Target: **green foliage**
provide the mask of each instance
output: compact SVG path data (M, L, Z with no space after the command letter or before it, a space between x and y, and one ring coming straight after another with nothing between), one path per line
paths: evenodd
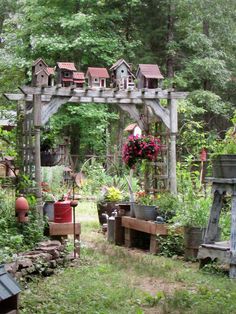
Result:
M199 178L199 174L197 171L191 172L186 168L182 165L179 165L178 170L179 189L180 201L180 205L176 211L176 215L173 219L174 221L179 223L184 226L202 227L206 227L209 215L209 212L212 201L210 190L206 191L206 196L201 190L201 184Z
M107 201L111 202L120 201L122 198L122 192L117 188L113 186L111 187L106 188L107 191L106 192L104 196L104 200Z
M169 192L163 192L158 195L156 204L157 206L157 212L158 216L160 216L164 218L165 222L168 222L174 217L180 206L180 204L179 200L177 196L172 194Z
M52 200L54 195L55 199L60 199L63 195L67 193L69 188L68 186L64 184L63 179L64 166L56 166L52 167L42 167L42 181L48 183L49 188L50 192L45 194L42 196L46 198L43 200Z
M88 163L84 166L83 167L83 173L85 174L86 178L85 183L82 187L82 193L86 194L95 195L99 194L102 187L103 186L112 186L112 177L107 174L104 168L101 163L94 161L89 165Z
M183 235L181 234L177 234L173 227L173 231L171 228L167 236L163 237L164 236L157 235L157 238L159 246L159 253L157 254L167 257L171 257L176 255L179 256L183 255L184 251L184 242Z
M0 263L5 263L8 261L12 260L17 253L22 252L29 249L34 247L36 243L40 241L43 237L44 224L42 220L36 212L32 209L35 202L34 198L30 196L26 198L29 202L31 210L29 212L29 222L23 224L16 222L15 211L15 195L13 190L0 188L0 230L1 228L0 241L1 244L0 249Z
M147 193L144 191L138 191L137 193L136 191L135 198L135 202L138 204L143 205L152 206L157 204L157 198L152 194Z
M16 156L16 134L15 130L10 131L6 131L1 128L0 129L0 153L3 153L5 157L6 156Z
M233 124L234 122L234 127L230 127L227 131L223 140L221 140L219 139L216 144L215 150L213 151L212 158L214 158L218 155L227 154L236 154L236 137L235 132L236 116L236 112L235 112L233 117L231 120Z

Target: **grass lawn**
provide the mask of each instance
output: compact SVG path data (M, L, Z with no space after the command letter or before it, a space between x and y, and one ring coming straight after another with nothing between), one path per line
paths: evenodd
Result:
M198 263L185 262L182 260L150 255L149 253L116 246L108 243L103 234L99 230L96 208L93 203L83 202L77 207L77 219L81 221L82 227L81 259L75 262L73 266L65 269L58 270L57 274L46 278L36 278L33 282L29 283L29 287L21 293L21 308L20 313L35 314L72 314L83 313L90 314L134 313L138 314L145 313L200 313L204 314L231 313L236 313L236 281L230 279L222 273L216 272L212 266L206 271L198 271Z

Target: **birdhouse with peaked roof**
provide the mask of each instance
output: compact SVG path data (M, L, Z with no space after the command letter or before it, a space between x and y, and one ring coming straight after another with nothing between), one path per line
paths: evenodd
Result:
M32 66L32 85L35 86L53 86L54 84L54 68L48 67L48 66L45 61L41 58L37 58L39 59L35 60Z
M129 125L124 129L124 131L129 133L129 135L140 136L142 135L142 131L140 127L139 127L137 123L133 123Z
M106 68L94 67L88 67L86 75L86 77L88 80L88 86L92 88L106 88L107 84L107 79L110 77Z
M136 76L137 76L138 84L138 89L144 88L153 89L160 87L161 87L162 80L164 79L163 75L161 73L159 68L157 64L139 64Z
M135 77L133 73L131 71L131 66L123 59L119 59L118 61L114 63L110 69L111 75L112 87L116 87L120 89L120 90L127 89L133 89L135 86L134 81Z
M73 72L73 83L76 87L83 88L83 86L85 82L85 77L83 72Z
M19 309L19 294L21 290L18 284L12 276L6 272L4 265L0 265L0 313L3 314L17 314Z
M56 68L57 76L57 84L61 84L64 87L68 87L72 85L73 85L74 81L73 76L75 71L76 73L77 71L77 70L74 63L72 62L57 62Z

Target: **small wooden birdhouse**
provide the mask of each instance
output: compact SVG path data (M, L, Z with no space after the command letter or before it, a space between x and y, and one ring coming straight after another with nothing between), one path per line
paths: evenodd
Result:
M33 63L32 68L32 85L35 86L53 86L54 84L54 69L48 66L45 61L41 58L39 58Z
M72 180L72 169L69 167L64 167L63 172L63 177L64 181L68 183L69 182Z
M107 84L106 80L109 78L109 75L106 68L93 67L89 67L87 70L86 77L88 79L88 83L89 87L94 88L106 88Z
M133 89L135 86L134 81L135 77L133 73L131 71L131 67L124 59L120 59L115 63L114 63L110 69L111 74L112 86L113 87L117 87L121 90L126 89Z
M161 87L162 80L164 79L157 64L139 64L136 76L137 76L138 84L138 89L146 88L150 89L154 89L160 87Z
M21 290L18 284L13 278L11 275L6 272L4 265L0 265L0 313L3 314L18 314L19 312L19 294Z
M129 125L123 130L129 133L129 135L133 135L136 136L136 135L140 136L142 135L142 131L140 127L135 123Z
M64 87L68 87L72 85L73 85L74 80L73 77L73 73L76 72L77 72L77 70L74 63L72 62L57 62L56 70L57 74L57 84L61 84Z
M85 77L83 72L73 72L73 83L76 87L83 88L83 86L85 82Z

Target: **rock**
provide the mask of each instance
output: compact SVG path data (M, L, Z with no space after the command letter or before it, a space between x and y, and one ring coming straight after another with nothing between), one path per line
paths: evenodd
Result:
M18 268L18 266L17 262L13 262L11 263L5 264L5 269L6 271L14 276L14 275L16 272Z
M14 276L14 277L16 280L20 280L22 278L22 274L21 271L17 271Z
M27 269L28 268L25 268L21 269L22 278L23 277L24 277L28 274Z
M36 270L34 265L31 266L26 269L28 274L31 274L35 272L35 270Z
M43 252L37 251L30 251L32 252L28 252L23 255L23 256L28 258L32 260L33 261L35 261L39 259L46 261L49 261L53 259L51 258L53 258L51 254Z
M54 248L59 251L64 250L64 245L62 245L60 241L54 240L47 240L49 241L40 242L37 247L37 250L42 250L43 252L45 248L46 249L50 247Z
M55 246L52 245L47 247L42 248L42 247L36 249L39 251L41 251L47 254L53 255L52 256L53 258L57 258L61 255L60 254L57 248L59 247Z
M52 268L56 268L57 267L57 263L56 260L51 260L49 264L50 267Z
M54 270L52 268L49 268L45 269L42 273L43 276L50 276L54 274Z
M18 266L18 270L21 270L25 268L31 267L33 264L30 258L24 257L20 257L22 258L17 261Z

